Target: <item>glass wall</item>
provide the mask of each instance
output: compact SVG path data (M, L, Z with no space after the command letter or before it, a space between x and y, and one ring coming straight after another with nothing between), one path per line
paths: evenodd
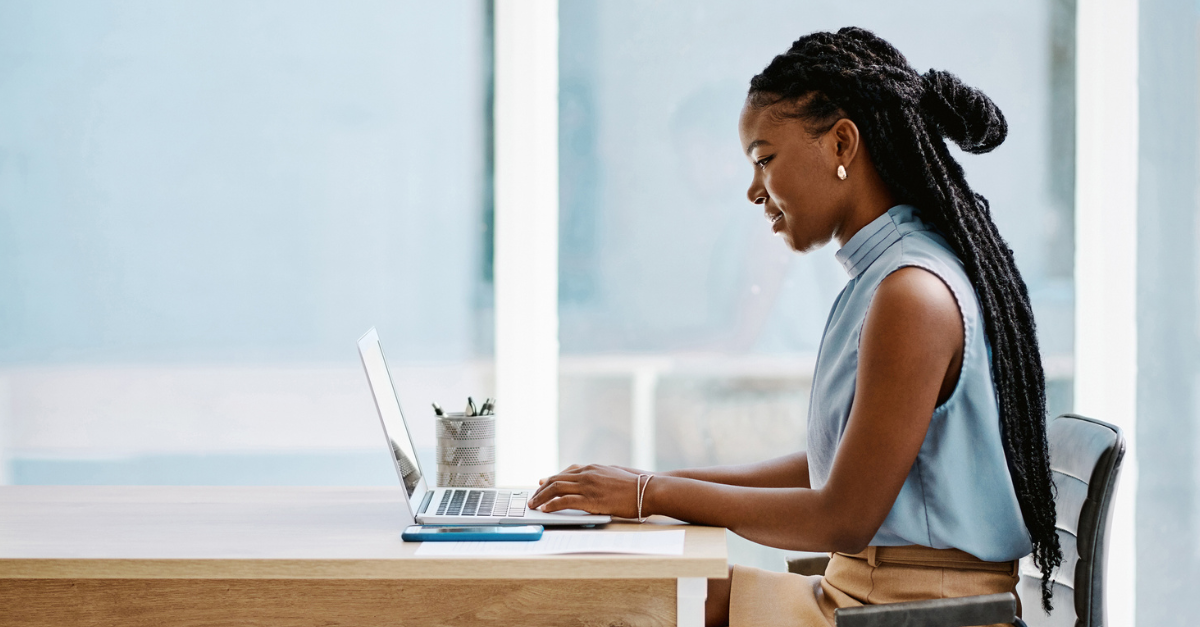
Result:
M1138 625L1193 625L1196 613L1191 597L1200 586L1200 419L1196 392L1200 383L1200 344L1198 251L1200 198L1200 6L1192 0L1147 0L1140 3L1139 113L1138 320L1138 462L1136 609Z
M959 155L975 188L990 199L998 227L1011 244L1033 297L1050 384L1051 412L1070 410L1073 328L1074 3L1066 0L966 3L937 0L915 7L891 2L703 2L565 2L561 4L560 81L560 333L562 352L560 452L563 462L651 463L661 469L758 460L803 449L809 384L814 358L830 305L848 278L833 257L835 245L802 258L774 239L760 209L745 200L751 172L739 146L736 124L749 79L802 34L849 25L869 27L901 49L917 69L947 69L994 98L1010 122L1010 135L1002 147L985 156ZM784 567L781 555L735 541L732 559L778 570ZM639 453L639 435L649 423L654 444L651 454Z
M0 414L0 480L19 483L395 484L354 346L359 335L377 325L419 444L427 452L433 445L431 400L447 405L491 389L490 343L482 295L489 290L483 257L488 58L486 5L476 0L431 3L279 1L148 2L144 1L53 2L28 0L0 3Z

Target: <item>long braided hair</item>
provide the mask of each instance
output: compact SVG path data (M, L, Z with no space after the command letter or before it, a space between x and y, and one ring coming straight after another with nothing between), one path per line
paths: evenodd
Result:
M776 114L805 120L814 134L822 134L842 117L854 121L882 179L901 201L919 207L922 216L944 236L962 261L980 300L987 335L993 349L992 368L997 393L1003 445L1015 490L1034 548L1033 557L1042 574L1042 606L1051 611L1051 572L1061 564L1062 553L1055 527L1056 515L1046 433L1045 381L1028 292L1009 248L991 218L988 200L970 188L960 166L947 149L946 137L969 153L987 153L1004 141L1008 126L1000 110L987 96L947 72L933 70L919 75L896 48L866 29L848 27L835 33L819 32L802 37L750 81L749 102L753 108L781 104Z

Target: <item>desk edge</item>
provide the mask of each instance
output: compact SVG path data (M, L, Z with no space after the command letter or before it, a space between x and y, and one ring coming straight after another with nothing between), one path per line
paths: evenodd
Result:
M630 579L723 578L727 576L727 560L723 557L687 558L635 557L618 560L606 559L602 556L576 556L569 560L494 560L472 558L440 559L313 560L295 559L0 559L0 580L5 579Z

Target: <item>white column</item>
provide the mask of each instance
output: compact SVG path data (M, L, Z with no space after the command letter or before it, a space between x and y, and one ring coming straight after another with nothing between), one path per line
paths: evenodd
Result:
M1079 0L1077 18L1077 86L1075 317L1075 411L1115 424L1124 431L1128 447L1116 495L1108 561L1107 598L1109 624L1132 627L1135 617L1135 510L1138 475L1136 448L1137 320L1138 57L1138 0Z
M648 471L656 471L656 426L655 401L658 373L656 367L643 365L636 368L632 375L632 412L631 416L632 428L632 464L636 468Z
M558 324L557 320L558 156L558 21L556 0L497 0L495 4L495 94L494 117L495 141L495 330L497 421L497 470L499 485L528 485L558 469L557 402Z
M677 627L703 627L705 618L704 612L707 593L707 578L678 578L677 583Z

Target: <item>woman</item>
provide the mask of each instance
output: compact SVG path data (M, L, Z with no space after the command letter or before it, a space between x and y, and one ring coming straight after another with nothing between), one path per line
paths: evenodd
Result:
M654 514L729 528L747 539L783 549L833 552L826 576L809 578L735 566L726 580L710 580L706 612L709 625L827 625L837 607L1011 591L1017 583L1016 560L1031 552L1045 578L1061 562L1046 441L1044 379L1027 289L991 217L987 200L972 191L943 139L974 153L989 152L1004 140L1008 127L999 109L983 94L942 71L916 72L899 51L867 30L848 28L804 36L753 79L739 123L742 145L754 171L747 197L762 207L773 228L796 252L808 252L836 239L849 282L833 306L818 353L808 423L808 451L752 465L647 473L615 466L574 466L544 481L529 503L546 511L572 508L627 517ZM1043 605L1049 610L1049 594L1043 582Z

